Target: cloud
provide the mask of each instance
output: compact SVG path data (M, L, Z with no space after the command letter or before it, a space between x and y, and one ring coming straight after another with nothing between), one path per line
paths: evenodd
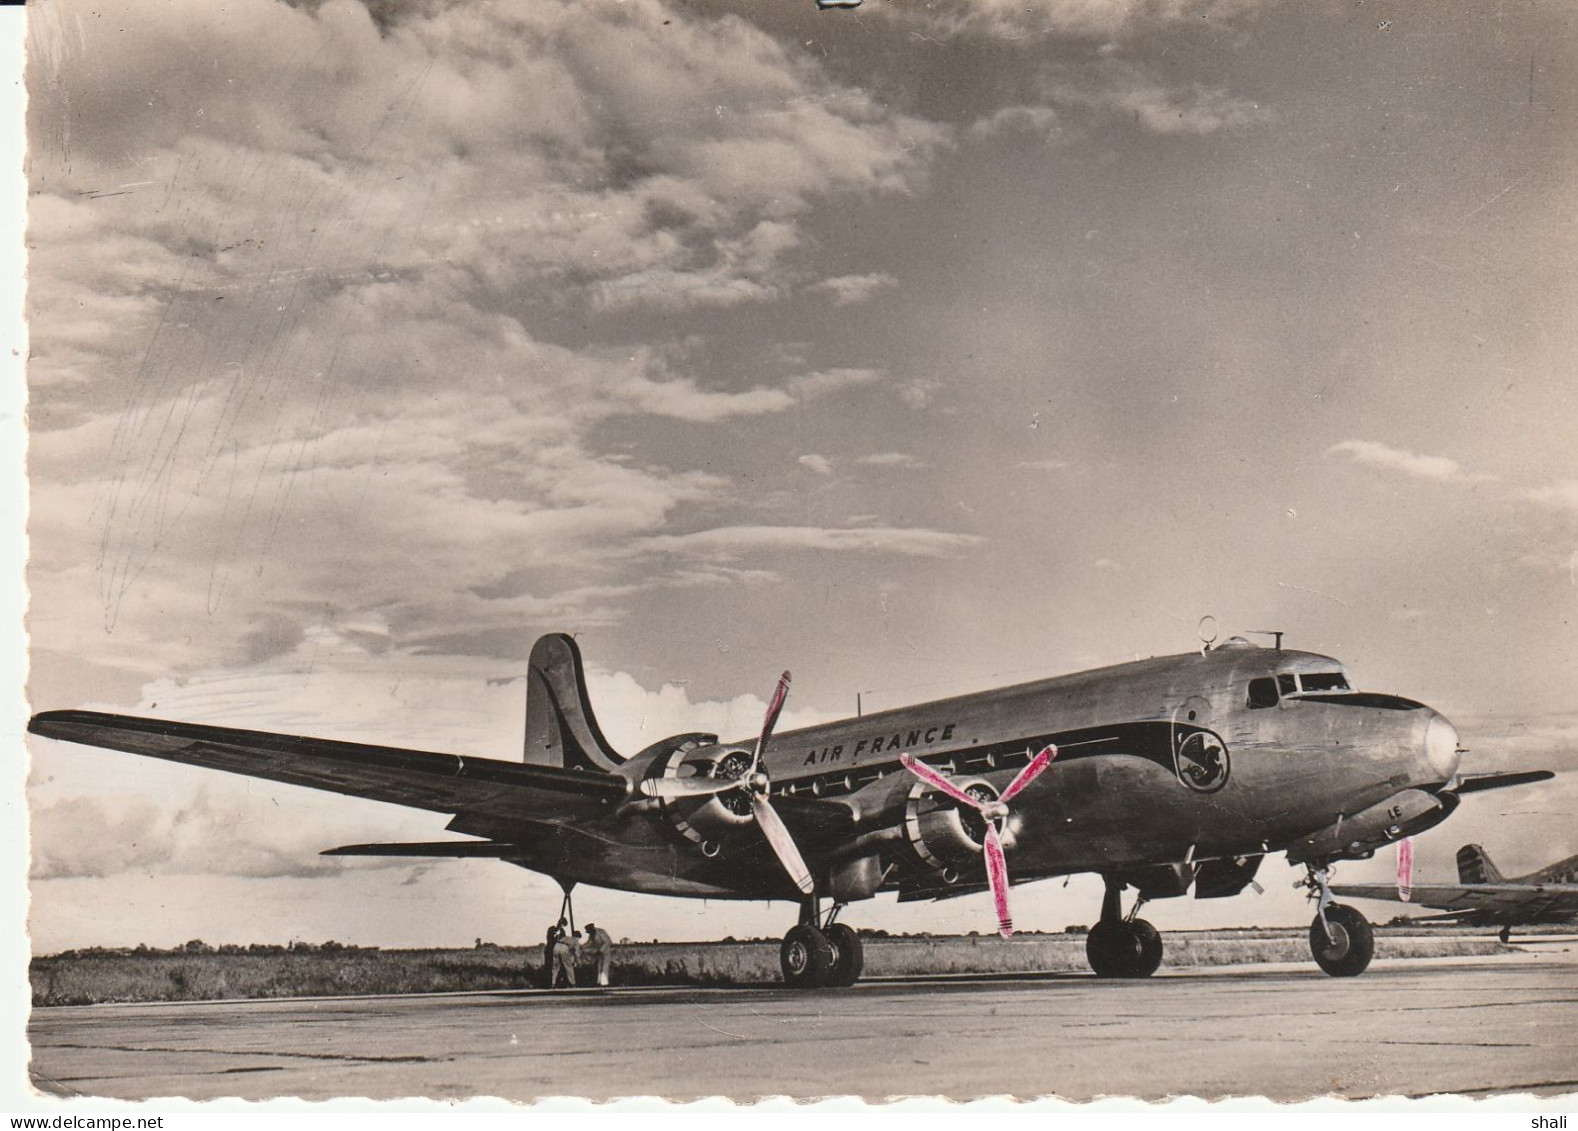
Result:
M495 5L237 2L216 18L196 0L161 5L116 28L65 1L33 25L30 289L33 487L32 625L37 648L59 655L99 656L137 674L265 662L320 625L377 619L390 649L487 639L505 619L565 615L608 624L642 588L694 580L696 562L632 579L616 550L666 529L679 509L720 506L734 490L706 464L670 452L640 460L612 440L642 418L706 426L795 411L829 395L884 379L877 369L825 367L778 380L724 373L661 342L629 348L629 317L660 314L680 342L688 329L677 317L700 308L771 302L803 287L804 221L813 205L918 191L947 131L886 107L739 17L702 18L654 0ZM843 277L834 295L889 285L874 273Z
M1038 105L1014 105L1000 108L991 114L972 122L967 130L969 136L979 139L987 139L1018 134L1032 134L1050 139L1056 137L1059 131L1059 117L1057 111L1051 107Z
M1044 98L1057 105L1129 120L1154 133L1204 135L1228 128L1260 124L1271 120L1271 112L1256 102L1229 94L1226 90L1197 83L1178 85L1160 80L1144 65L1109 55L1090 62L1048 65L1038 80Z
M933 34L1004 40L1032 47L1048 36L1116 40L1180 24L1221 24L1255 10L1264 0L1042 0L982 0L944 10L902 11L927 24Z
M1324 454L1328 457L1341 457L1356 463L1411 477L1447 483L1478 483L1492 480L1494 476L1466 473L1458 462L1447 457L1423 455L1366 440L1345 440L1328 448Z
M1024 469L1048 472L1065 469L1069 466L1066 461L1051 459L1043 459L1032 461L1020 461L1017 466Z
M664 535L644 540L644 549L666 552L681 551L729 556L750 550L801 550L867 553L890 553L908 556L936 557L951 556L980 545L984 540L978 536L919 528L864 527L851 529L802 526L734 526L716 528L683 535Z
M897 285L897 280L888 272L873 272L868 274L831 277L812 285L810 291L828 294L837 306L850 305L866 301L878 292Z
M836 368L797 375L789 380L786 386L789 392L800 400L811 400L847 389L881 382L886 376L882 370L866 368Z
M802 466L820 475L826 476L832 474L832 463L828 458L818 454L811 453L800 456L797 462Z
M1560 481L1546 486L1527 490L1523 496L1529 500L1542 505L1578 513L1578 480L1569 479Z
M868 454L855 461L861 465L913 469L920 469L927 466L924 462L907 453L893 452Z

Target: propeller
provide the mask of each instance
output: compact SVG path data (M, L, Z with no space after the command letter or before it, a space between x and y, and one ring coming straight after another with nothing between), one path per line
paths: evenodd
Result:
M780 678L765 715L762 729L756 743L749 768L738 778L691 777L687 778L649 778L642 781L639 788L644 796L668 800L712 796L736 789L747 790L752 816L794 885L806 895L813 895L816 887L791 834L769 801L770 781L760 767L766 745L776 725L786 699L791 680L790 672L784 671Z
M1412 838L1406 837L1397 842L1397 887L1400 900L1404 902L1411 901L1414 859Z
M1005 939L1014 934L1008 896L1009 882L1000 826L1007 819L1009 802L1048 767L1057 754L1056 746L1048 745L1025 766L995 800L983 801L962 788L945 775L906 753L900 756L901 764L918 778L962 804L968 805L980 813L985 823L983 846L987 876L993 896L1000 932Z

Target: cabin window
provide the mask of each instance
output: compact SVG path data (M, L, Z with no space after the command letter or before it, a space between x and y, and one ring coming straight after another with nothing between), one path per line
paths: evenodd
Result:
M1301 677L1303 691L1307 694L1315 694L1329 692L1345 692L1351 689L1342 672L1323 672L1321 673L1304 673Z
M1248 708L1264 708L1278 706L1279 698L1276 679L1268 677L1251 680L1248 686Z
M1280 673L1277 678L1280 692L1285 695L1290 695L1297 694L1298 688L1296 677L1290 673Z

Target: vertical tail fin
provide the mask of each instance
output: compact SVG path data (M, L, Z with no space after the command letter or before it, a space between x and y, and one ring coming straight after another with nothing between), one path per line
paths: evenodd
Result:
M575 641L568 635L558 633L541 636L531 651L527 679L524 762L596 772L612 772L625 760L612 751L597 724L588 699L581 655Z
M1503 876L1479 844L1469 844L1461 847L1456 855L1460 881L1465 884L1490 884L1502 882Z

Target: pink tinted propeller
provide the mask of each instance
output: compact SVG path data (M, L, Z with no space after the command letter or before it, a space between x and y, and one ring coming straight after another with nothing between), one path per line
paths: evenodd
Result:
M982 847L988 883L993 896L1000 932L1004 938L1012 937L1013 930L1008 891L1010 886L999 823L1006 821L1009 802L1049 767L1057 752L1056 746L1048 745L1025 766L995 800L983 801L962 788L947 776L906 753L900 756L901 764L915 776L953 799L978 811L986 822Z
M1414 857L1412 839L1405 837L1397 844L1397 886L1400 900L1406 902L1411 900Z

